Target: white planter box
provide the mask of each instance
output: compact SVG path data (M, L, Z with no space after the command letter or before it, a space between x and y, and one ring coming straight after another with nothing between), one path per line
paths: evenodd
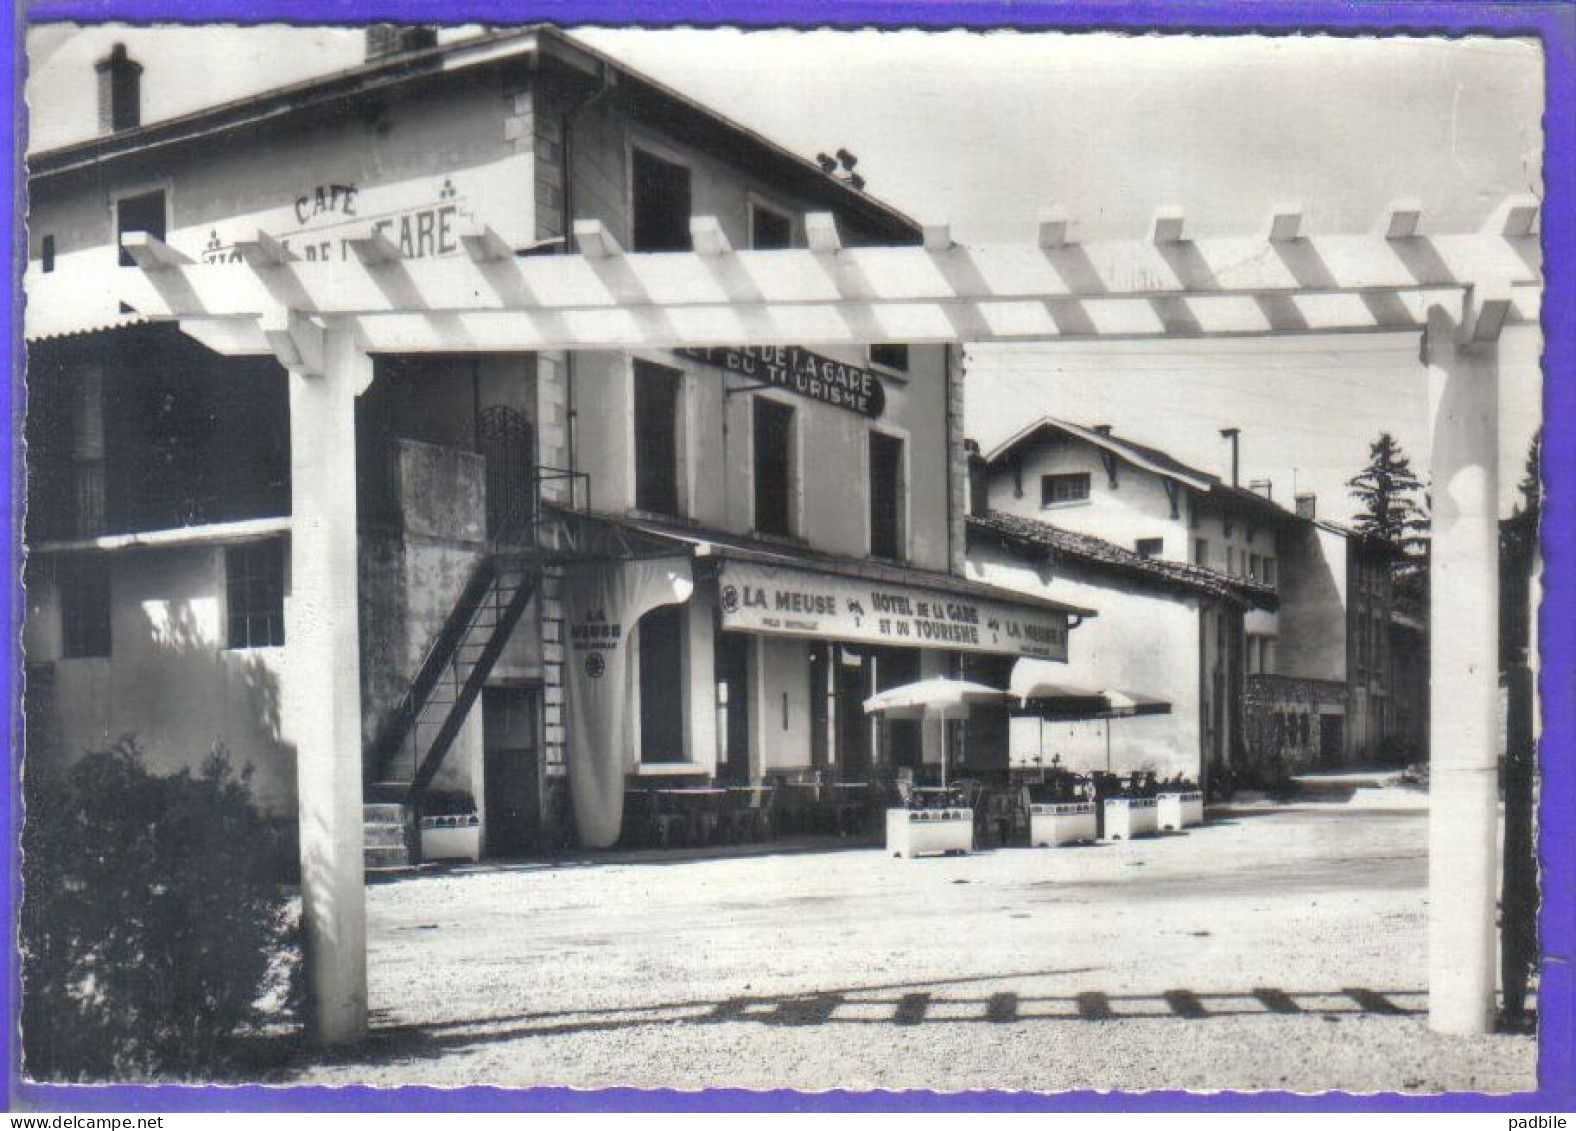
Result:
M1057 846L1084 841L1097 840L1097 815L1093 802L1030 804L1030 845L1037 847Z
M480 824L476 823L455 826L435 823L441 819L423 818L420 830L421 856L424 861L453 859L480 860Z
M1156 798L1110 798L1105 801L1104 820L1104 835L1107 840L1125 839L1154 834L1158 831L1158 810Z
M1156 797L1159 829L1176 830L1203 823L1203 800L1201 791L1161 793Z
M888 852L907 858L928 853L968 853L973 847L974 814L972 808L948 808L944 809L888 809L886 821L886 844Z

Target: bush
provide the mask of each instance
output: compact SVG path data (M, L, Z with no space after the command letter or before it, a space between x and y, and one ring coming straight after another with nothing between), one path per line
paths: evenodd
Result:
M260 1020L257 999L298 970L287 903L273 873L272 831L252 803L248 769L236 776L223 749L213 752L194 776L188 769L166 778L147 773L134 739L124 738L112 748L87 755L63 775L28 766L25 790L27 809L23 832L22 973L22 1039L25 1073L33 1079L188 1078L213 1076L232 1063L237 1033Z

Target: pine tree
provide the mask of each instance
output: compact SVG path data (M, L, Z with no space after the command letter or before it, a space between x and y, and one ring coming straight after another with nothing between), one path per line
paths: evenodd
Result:
M1370 447L1369 465L1347 482L1351 497L1361 506L1353 518L1353 526L1359 533L1386 539L1409 557L1422 561L1426 556L1428 521L1426 510L1418 501L1423 492L1423 484L1411 470L1410 461L1391 434L1384 431Z

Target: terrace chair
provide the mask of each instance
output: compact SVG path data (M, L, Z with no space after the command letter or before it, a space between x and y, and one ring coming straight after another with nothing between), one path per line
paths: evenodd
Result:
M752 794L747 812L753 821L753 831L755 839L762 841L772 840L775 836L777 798L779 793L774 786L768 784L757 787Z
M666 848L689 843L691 836L690 820L688 814L666 807L659 799L655 799L655 804L651 821L658 847Z

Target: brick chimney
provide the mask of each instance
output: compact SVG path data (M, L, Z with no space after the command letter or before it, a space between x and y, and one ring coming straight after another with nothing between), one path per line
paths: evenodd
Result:
M1239 449L1241 429L1236 427L1227 427L1219 430L1221 437L1227 441L1229 448L1229 453L1223 478L1233 487L1239 487Z
M98 89L98 108L99 130L101 134L110 134L138 127L140 123L140 78L143 67L128 56L124 44L116 42L109 55L96 62Z
M1312 493L1298 493L1295 498L1295 511L1298 517L1312 521L1316 518L1316 495Z
M1255 479L1249 481L1248 487L1250 491L1261 496L1266 499L1273 501L1273 484L1271 479Z
M365 61L372 62L437 46L437 28L380 23L367 26L365 38Z

